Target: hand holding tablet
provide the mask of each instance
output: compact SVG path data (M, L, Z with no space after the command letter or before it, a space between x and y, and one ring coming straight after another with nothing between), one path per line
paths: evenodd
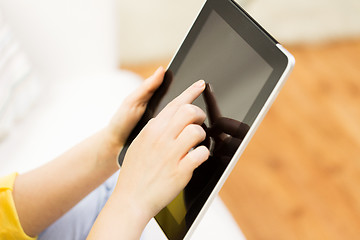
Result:
M191 103L205 90L205 83L202 79L193 84L172 101L154 118L149 121L132 143L128 150L114 190L98 217L88 239L115 239L120 236L125 239L131 239L140 238L141 233L151 218L157 214L183 190L190 180L195 169L209 158L209 149L200 144L206 137L206 133L201 126L206 118L204 111ZM115 219L122 222L121 226L108 229L108 223Z
M133 142L129 148L123 164L116 191L119 191L126 196L130 196L135 202L131 203L138 207L141 212L146 214L149 220L170 202L183 189L189 181L195 168L208 159L209 153L208 149L203 146L195 147L206 138L206 132L200 126L204 121L206 117L205 113L198 107L191 104L202 92L205 87L204 81L197 81L171 102L158 114L158 116L149 121Z
M206 133L206 137L201 144L208 146L210 151L210 158L195 170L189 183L172 202L160 211L155 218L166 235L170 240L177 239L188 239L201 219L211 202L222 186L255 132L280 90L291 71L295 62L291 54L287 51L268 33L239 6L232 0L207 0L200 13L168 68L162 84L153 95L142 118L132 132L119 157L120 165L128 147L150 119L157 116L162 109L192 83L202 78L209 84L201 97L196 99L193 104L206 111L208 117L202 125Z

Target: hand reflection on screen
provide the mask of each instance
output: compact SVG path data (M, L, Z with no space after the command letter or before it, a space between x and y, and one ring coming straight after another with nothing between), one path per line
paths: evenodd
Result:
M208 127L204 124L202 125L206 132L207 132L207 136L205 140L202 144L208 147L211 152L211 156L215 157L226 164L230 161L232 157L235 153L249 129L248 125L244 123L227 117L223 117L218 107L214 93L211 88L211 84L207 83L203 95L205 101L206 107L206 111L208 115L209 124L210 126Z
M209 148L210 152L210 156L209 159L196 169L191 180L185 189L185 202L186 208L189 210L185 220L192 222L195 218L216 184L233 156L238 148L249 129L248 125L242 122L230 118L224 117L222 115L216 101L215 95L209 83L207 83L203 95L202 93L205 103L209 127L205 123L201 126L206 130L206 139L201 144Z

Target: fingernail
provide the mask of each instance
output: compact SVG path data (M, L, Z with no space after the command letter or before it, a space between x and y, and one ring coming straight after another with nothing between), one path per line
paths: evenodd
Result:
M200 80L198 81L193 85L196 87L203 88L205 84L205 81L204 80Z

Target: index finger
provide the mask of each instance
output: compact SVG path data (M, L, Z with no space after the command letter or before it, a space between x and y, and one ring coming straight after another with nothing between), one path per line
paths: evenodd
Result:
M171 102L175 103L174 104L179 106L183 104L189 104L193 102L196 98L200 96L200 95L203 91L205 87L205 82L204 80L200 80L196 82L189 87Z
M199 97L204 90L205 86L205 81L203 80L199 80L193 84L184 91L177 97L173 100L160 112L158 116L165 117L171 117L177 110L181 105L187 104L191 104L195 99Z

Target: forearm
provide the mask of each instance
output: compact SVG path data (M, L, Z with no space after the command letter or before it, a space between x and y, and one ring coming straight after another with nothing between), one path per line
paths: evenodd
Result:
M13 194L20 221L25 232L31 236L36 236L48 226L69 210L88 194L103 182L118 169L116 158L120 149L118 146L111 146L111 140L107 139L106 129L104 129L85 140L54 160L41 167L24 174L19 175L16 180ZM110 157L112 160L108 161Z

